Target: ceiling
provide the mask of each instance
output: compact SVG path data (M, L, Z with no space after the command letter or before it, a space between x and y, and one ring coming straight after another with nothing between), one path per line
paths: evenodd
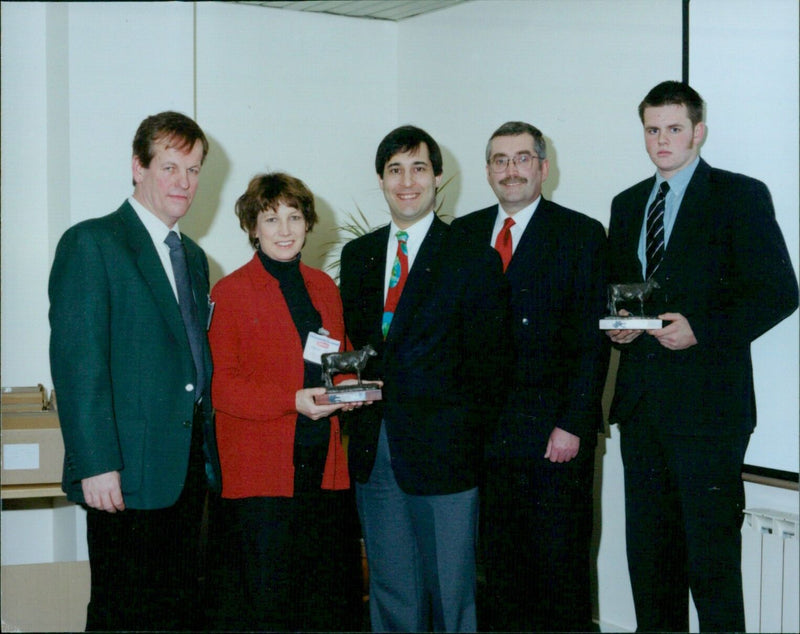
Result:
M239 0L239 3L282 9L326 13L354 17L398 21L414 16L434 11L465 2L470 0L273 0Z

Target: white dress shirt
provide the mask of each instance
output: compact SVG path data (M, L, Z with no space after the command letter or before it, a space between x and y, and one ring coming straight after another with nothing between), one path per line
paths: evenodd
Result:
M410 273L415 259L421 245L427 233L433 222L434 213L432 212L427 215L406 229L402 229L408 234L407 246L408 252L408 265ZM387 295L393 265L397 254L397 249L398 241L395 233L401 230L392 220L390 227L390 232L387 244L384 289L384 303Z
M145 227L152 240L163 266L177 301L178 297L177 287L171 261L169 247L164 241L171 230L176 232L180 238L180 231L177 223L170 229L163 222L132 196L127 199L134 209Z
M510 229L512 240L512 255L516 250L517 246L521 238L541 199L541 194L536 200L526 207L517 212L512 217L503 209L502 205L498 205L498 213L496 217L490 243L490 246L494 247L497 237L503 226L506 218L512 218L515 224Z

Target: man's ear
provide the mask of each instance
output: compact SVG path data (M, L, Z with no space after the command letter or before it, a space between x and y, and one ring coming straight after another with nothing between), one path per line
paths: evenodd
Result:
M135 185L139 183L144 178L142 173L145 168L142 166L138 156L133 156L132 161L132 178Z
M693 144L696 146L701 146L705 138L707 130L704 122L700 121L694 126L693 135Z

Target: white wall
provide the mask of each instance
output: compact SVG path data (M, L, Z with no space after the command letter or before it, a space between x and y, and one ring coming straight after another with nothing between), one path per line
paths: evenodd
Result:
M764 0L757 4L745 0L694 0L691 5L691 41L695 42L690 57L690 76L707 102L708 137L701 154L712 164L761 179L770 189L778 221L782 229L796 272L800 253L800 156L799 102L800 44L798 33L800 6L796 0ZM800 460L800 421L798 317L796 313L754 342L752 348L758 416L758 425L750 443L745 463L797 473ZM724 82L714 80L721 75L725 76Z
M55 242L69 224L113 210L130 192L130 142L138 122L148 114L173 107L197 118L211 139L211 149L193 211L180 225L208 250L214 281L244 263L252 254L232 209L252 174L281 168L303 179L315 193L321 220L303 256L312 264L322 263L323 243L336 236L331 229L358 205L376 226L387 221L386 206L376 184L372 159L379 140L394 126L410 122L426 128L443 146L446 176L459 175L446 192L446 211L460 215L494 202L484 174L483 152L487 137L503 121L520 118L539 126L547 137L552 165L545 195L606 222L612 195L653 172L643 147L636 106L650 87L665 78L680 79L680 3L674 0L478 0L396 24L284 11L227 3L3 3L2 77L2 385L50 384L46 283ZM634 630L635 624L625 561L623 487L616 428L599 448L597 592L600 618L606 630ZM748 486L749 505L791 507L795 494ZM40 525L36 511L28 522Z
M399 64L400 119L426 127L447 151L445 174L460 173L454 211L459 215L497 202L486 181L484 154L487 139L498 126L507 120L523 120L540 127L547 140L551 166L545 194L558 202L597 218L607 227L611 196L653 172L644 152L636 107L648 89L664 78L681 78L681 4L672 0L621 2L614 0L477 0L448 10L420 16L400 23ZM446 191L448 207L455 192Z
M46 282L51 261L48 243L47 183L48 177L45 161L48 148L47 125L47 67L46 6L42 4L2 4L2 35L0 85L0 126L2 130L2 144L0 172L0 209L2 213L2 236L0 246L2 285L1 295L2 315L0 350L0 373L4 385L34 385L40 382L49 384L48 337Z
M247 262L253 253L234 213L234 204L256 172L283 170L303 180L314 193L319 222L310 235L302 257L312 265L321 266L324 244L338 238L333 228L359 204L381 224L385 202L378 189L373 164L374 151L382 137L397 121L397 24L222 3L197 4L197 89L198 119L211 137L212 148L202 176L202 189L184 228L199 239L212 261L212 281Z

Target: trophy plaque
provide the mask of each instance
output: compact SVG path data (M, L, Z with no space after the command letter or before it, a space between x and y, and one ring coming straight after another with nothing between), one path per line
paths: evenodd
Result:
M363 383L361 379L361 372L365 367L369 358L378 355L369 344L357 351L326 353L321 356L322 376L326 389L326 394L314 396L315 404L328 404L345 403L361 401L377 401L382 399L382 394L379 383ZM333 386L332 375L340 372L357 373L357 384Z
M599 320L599 328L603 330L644 330L659 329L663 327L663 321L657 317L645 316L644 303L659 285L652 279L643 283L621 284L609 284L609 306L610 315ZM639 314L619 315L618 302L639 302Z

